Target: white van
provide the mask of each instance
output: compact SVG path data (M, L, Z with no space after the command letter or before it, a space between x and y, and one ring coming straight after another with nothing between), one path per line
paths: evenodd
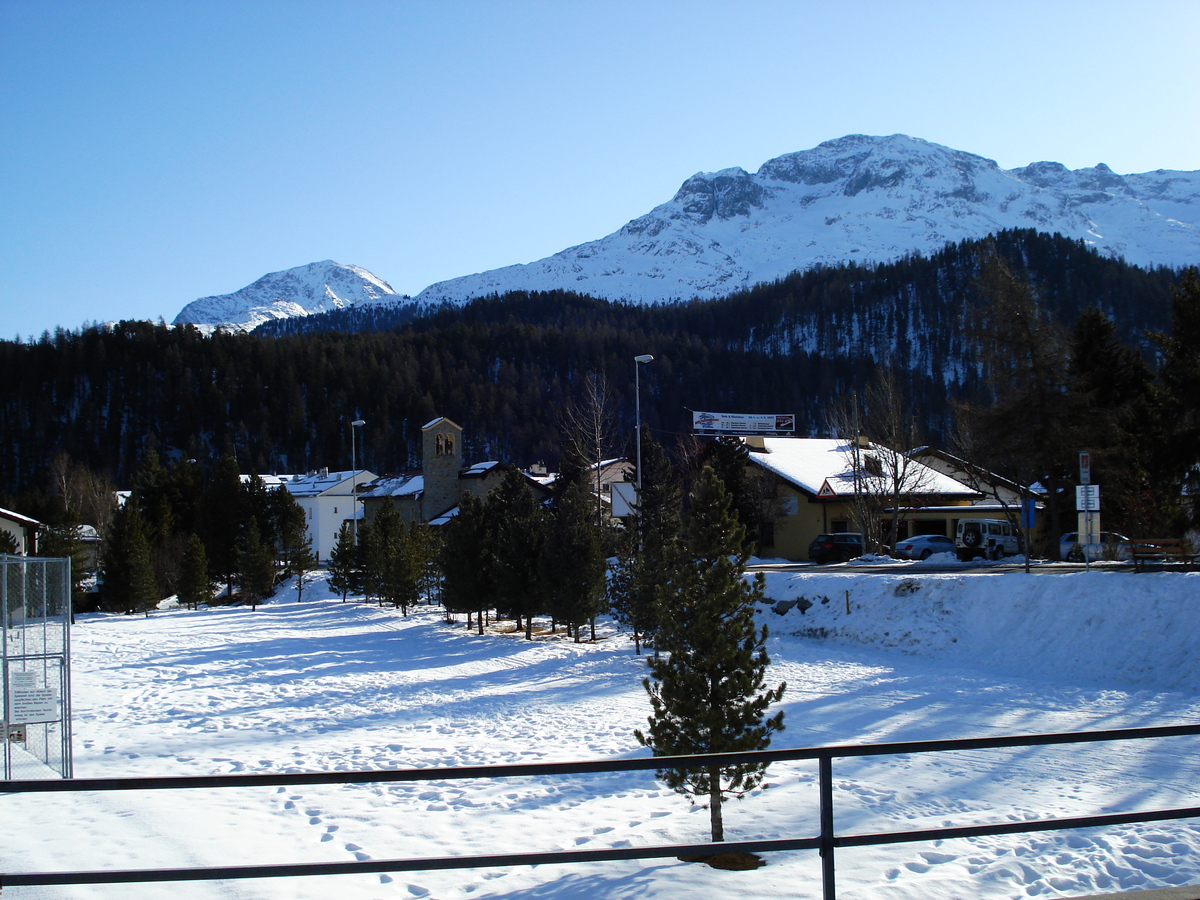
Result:
M1021 550L1019 537L1012 525L1007 520L985 519L963 519L957 523L955 543L956 552L960 560L967 561L980 557L995 560L1018 554Z

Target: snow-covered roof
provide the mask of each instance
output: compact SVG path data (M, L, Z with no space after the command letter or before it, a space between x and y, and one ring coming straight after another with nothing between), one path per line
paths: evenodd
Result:
M757 450L751 447L749 457L751 462L775 474L811 495L834 498L854 496L856 481L850 463L851 446L842 439L823 439L766 437L761 439L765 449ZM910 483L919 487L905 492L929 495L953 495L979 497L979 492L915 460L910 460ZM871 445L866 452L891 453L885 448ZM859 484L865 477L860 474Z
M464 468L460 473L460 477L469 477L473 478L482 477L496 469L505 465L501 462L497 461L485 461Z
M376 475L364 469L337 472L321 471L304 475L297 475L288 480L281 482L294 497L314 497L347 483L357 481L360 485L375 480Z
M0 516L9 520L26 526L41 527L43 523L34 519L6 509L0 508Z
M411 496L419 496L424 490L424 480L423 475L398 475L400 476L380 477L375 479L360 492L359 496L364 499L371 498L379 499L392 497Z
M239 475L240 481L247 482L252 478L257 477L265 487L269 489L276 489L296 477L300 476L271 474L267 475Z

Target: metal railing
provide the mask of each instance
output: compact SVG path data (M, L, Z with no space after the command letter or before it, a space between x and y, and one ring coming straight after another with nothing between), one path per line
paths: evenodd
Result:
M720 754L536 764L343 772L295 773L194 777L118 778L0 782L0 793L41 793L207 789L211 788L414 782L575 775L645 770L679 769L816 759L819 771L819 834L809 837L712 843L449 857L189 868L0 873L0 887L165 882L461 869L505 866L559 864L720 854L818 850L821 856L823 900L835 900L835 850L842 848L1075 829L1181 819L1200 818L1200 806L896 832L837 834L834 826L833 759L1121 741L1200 735L1200 725L1189 725L1036 735L797 748Z

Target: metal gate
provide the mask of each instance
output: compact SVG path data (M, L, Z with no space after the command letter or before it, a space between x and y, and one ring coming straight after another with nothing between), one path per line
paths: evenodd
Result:
M71 613L71 580L69 559L49 559L2 555L0 559L0 655L3 664L0 676L3 692L3 775L6 780L72 777L69 644Z

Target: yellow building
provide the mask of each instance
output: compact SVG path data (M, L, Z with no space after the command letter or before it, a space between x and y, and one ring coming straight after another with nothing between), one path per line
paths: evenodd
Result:
M799 561L807 558L809 544L820 534L866 531L861 521L867 508L882 519L898 508L902 517L898 537L933 533L952 537L959 518L995 518L998 507L984 501L984 494L914 459L861 438L857 443L842 440L747 436L742 439L748 450L750 463L768 475L768 486L764 500L764 520L760 525L760 555Z

